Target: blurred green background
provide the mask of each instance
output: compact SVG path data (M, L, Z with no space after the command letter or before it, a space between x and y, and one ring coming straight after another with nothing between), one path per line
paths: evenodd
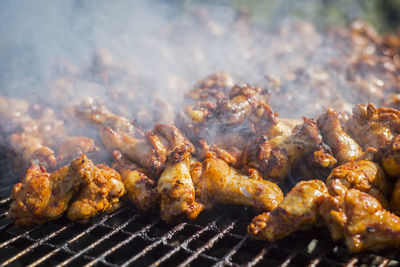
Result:
M381 33L389 31L393 32L398 30L400 25L400 0L233 0L233 5L237 8L244 8L248 10L252 21L257 24L258 23L269 25L275 25L276 22L281 20L285 17L292 17L309 20L315 23L320 30L328 26L347 26L356 19L362 19L370 23Z

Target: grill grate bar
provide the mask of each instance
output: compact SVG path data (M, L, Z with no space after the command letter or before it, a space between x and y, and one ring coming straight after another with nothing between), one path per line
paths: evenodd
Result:
M13 222L10 222L4 225L0 226L0 232L4 230L5 228L9 228L8 227L13 225ZM1 245L0 247L1 249Z
M295 251L291 253L281 265L278 266L283 267L284 267L288 266L294 257L297 253L296 251Z
M85 266L92 266L98 262L100 261L103 263L107 264L107 261L105 261L105 258L119 248L127 244L135 238L139 236L144 234L146 232L158 222L160 220L156 220L151 223L145 226L141 229L133 233L125 231L122 230L121 232L129 234L129 237L124 240L103 253L99 256L94 259Z
M13 262L17 259L36 248L37 247L42 244L49 239L64 231L73 225L73 223L71 223L67 225L48 235L38 240L35 240L31 238L30 239L28 234L27 237L27 238L36 242L31 245L24 250L15 255L15 256L0 264L1 266L5 266Z
M351 258L346 264L343 265L346 267L350 267L355 266L358 261L359 260L355 257Z
M215 219L207 225L198 231L183 242L177 247L170 251L162 257L156 261L150 266L154 266L153 267L160 265L163 262L171 257L175 254L182 249L188 249L187 247L190 242L196 239L203 233L215 227L216 226L216 222L222 218L223 217L219 217Z
M67 241L63 244L58 246L47 243L45 244L50 246L55 248L55 249L29 265L31 267L37 266L39 264L43 262L61 250L63 250L68 253L73 254L73 253L68 247L68 245L79 239L86 234L90 233L91 231L100 225L108 219L120 213L123 209L121 209L112 214L103 216L99 221L93 224L88 228L72 238Z
M248 262L247 267L256 266L264 257L268 252L270 250L271 246L267 246L269 247L264 248L254 257L252 261Z
M72 261L77 258L81 255L89 250L90 250L105 240L109 238L116 233L127 226L129 223L136 219L140 215L135 215L127 220L127 221L119 226L109 233L103 236L95 242L91 244L87 247L86 248L81 250L77 253L63 262L58 265L60 266L64 266L71 262Z
M14 242L21 238L25 237L31 232L36 229L38 228L36 226L35 228L28 230L27 231L16 236L15 237L8 240L0 244L0 248L3 248L5 246L9 245L9 244ZM5 225L8 226L13 223L9 223L11 224Z
M0 214L0 218L6 217L8 213L8 211L6 211Z
M221 267L225 265L230 263L231 256L232 257L248 239L248 235L245 235L228 253L218 262L213 266L216 266Z
M131 263L138 259L138 258L143 256L148 252L159 245L161 243L166 243L167 240L171 238L177 232L181 231L188 223L184 222L176 226L171 230L155 242L149 245L142 250L142 251L131 258L122 265L120 266L127 266Z
M389 259L387 258L382 258L380 262L379 262L377 266L380 267L384 267L388 265L389 263Z
M308 267L314 267L318 265L322 259L323 258L331 251L332 251L332 250L334 246L332 243L331 245L327 247L316 257L309 263Z
M7 198L0 200L0 204L4 204L10 201L10 197L7 197Z
M189 257L182 263L178 267L187 266L194 260L202 253L206 250L207 250L213 246L215 242L216 242L224 236L233 228L236 223L236 221L233 221L223 229L216 235L212 238L205 244L199 248Z

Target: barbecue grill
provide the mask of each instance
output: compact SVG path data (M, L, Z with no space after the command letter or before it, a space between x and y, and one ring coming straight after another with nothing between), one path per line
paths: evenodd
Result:
M245 232L253 211L224 206L217 207L211 212L204 212L193 222L186 222L175 225L169 225L161 221L158 214L141 212L129 203L114 213L96 218L87 224L73 223L64 218L49 222L44 225L25 229L14 228L12 221L5 217L10 203L9 192L12 185L3 186L0 195L0 266L47 266L51 265L68 266L78 265L97 266L127 266L131 265L174 266L328 266L354 266L358 265L377 266L394 266L400 261L400 254L392 250L381 251L377 254L368 252L351 255L342 243L333 243L328 231L323 228L314 228L309 231L295 233L275 243L262 242L251 239Z

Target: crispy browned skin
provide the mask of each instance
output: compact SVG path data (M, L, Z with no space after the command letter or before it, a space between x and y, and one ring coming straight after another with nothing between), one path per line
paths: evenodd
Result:
M68 218L71 220L77 220L81 222L87 222L92 217L104 212L112 212L120 206L119 199L125 193L125 189L121 180L120 174L113 169L103 164L96 166L88 159L84 157L81 157L82 160L88 161L88 163L84 170L80 170L81 174L81 182L79 195L72 203L67 212Z
M240 167L250 166L258 169L262 174L264 178L280 181L287 177L291 169L296 166L300 160L304 160L305 155L311 157L311 160L324 168L331 168L336 164L336 160L332 155L327 146L323 144L318 128L314 121L303 117L303 124L296 126L291 135L285 135L276 137L269 140L264 136L257 137L249 142L240 159Z
M212 74L201 80L197 82L195 86L185 96L186 99L191 100L201 100L201 101L218 99L223 98L228 91L234 84L233 79L227 73L221 72L216 73Z
M140 129L135 126L132 122L122 117L114 115L105 107L92 99L88 99L75 109L78 115L82 118L96 124L98 127L101 138L105 147L110 151L116 149L127 155L130 160L138 164L149 171L152 176L154 174L159 175L163 168L167 155L176 149L189 146L192 151L194 149L193 145L187 140L175 126L164 124L155 124L153 131L147 131L144 137Z
M203 166L198 163L192 169L192 176L196 187L196 191L200 196L202 201L210 203L215 202L230 204L234 204L250 206L259 211L269 211L274 209L283 199L283 193L277 185L271 182L264 180L255 174L252 178L241 173L237 170L231 167L221 159L210 158L204 161Z
M339 164L341 164L359 159L362 155L362 150L360 146L344 131L340 123L337 112L333 109L329 109L317 119L317 123L324 141L331 148L333 153Z
M343 239L346 245L351 252L357 252L366 250L379 249L392 246L397 247L400 245L400 218L388 211L384 209L378 200L370 195L355 189L350 189L345 193L344 197L329 197L325 198L320 207L320 213L334 240L338 240Z
M58 218L68 209L68 217L73 220L79 219L85 221L90 217L108 209L117 204L119 198L124 193L124 189L120 179L119 174L105 166L96 167L85 155L82 155L68 165L57 170L52 173L47 173L44 167L37 165L33 165L19 183L15 185L11 193L12 202L10 205L9 214L10 218L14 219L17 226L26 226L43 223ZM77 198L69 208L70 201L77 194Z
M59 169L52 173L47 173L45 168L38 165L34 165L27 170L26 174L19 183L14 186L11 195L12 202L10 205L9 214L12 219L14 219L17 226L27 226L35 224L41 224L49 220L58 218L68 208L68 204L75 193L79 190L80 176L78 170L87 163L80 157L69 165Z
M345 131L364 148L366 148L370 146L376 148L383 146L391 141L395 134L399 132L400 112L396 109L384 107L376 108L373 104L369 103L368 105L356 105L353 109L353 114L346 124Z
M389 207L387 200L391 192L391 182L387 179L385 174L381 167L378 164L371 161L359 160L361 161L350 162L333 169L326 182L330 194L334 196L344 196L346 191L352 188L360 190L373 196L379 200L384 207Z
M15 166L23 169L29 166L32 162L35 164L41 164L47 168L52 169L56 167L57 161L54 152L50 147L46 146L41 138L22 132L18 133L11 134L8 138L9 143L11 151L15 153L16 157Z
M383 168L388 175L389 176L396 179L400 176L400 135L396 135L391 141L390 143L389 143L380 150L380 155L379 157Z
M395 183L390 204L390 210L395 213L395 214L400 215L400 179L397 179L397 181Z
M194 220L203 209L205 206L195 201L195 189L190 172L190 152L186 150L177 150L170 156L166 166L159 179L157 185L157 191L161 198L160 205L160 215L163 220L170 223L179 221L185 219Z
M328 192L324 183L319 180L312 180L308 181L302 181L296 184L288 194L284 198L282 202L275 209L270 212L265 212L255 217L248 227L248 233L255 238L261 240L268 240L269 242L273 242L305 227L315 224L319 218L319 207L324 198L328 196Z
M114 151L113 155L115 159L113 166L120 174L125 188L127 192L129 199L140 209L145 211L149 210L155 206L158 202L159 196L156 189L156 182L148 177L145 170L139 167L135 164L130 161L127 157L122 155L119 151Z

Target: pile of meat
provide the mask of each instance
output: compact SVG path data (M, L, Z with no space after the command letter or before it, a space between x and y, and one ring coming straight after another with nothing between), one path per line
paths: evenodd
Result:
M400 37L392 35L384 39L364 26L355 24L353 31L365 49L358 50L365 52L372 43L380 52L354 54L354 62L360 66L381 62L383 67L392 67L385 74L394 89L378 100L385 104L378 108L372 103L355 105L350 112L328 108L315 120L304 117L300 120L281 117L271 108L274 91L235 82L228 74L220 72L206 77L185 94L183 104L171 111L165 101L158 101L158 111L137 112L138 119L126 118L112 111L101 99L90 97L75 105L67 105L61 112L22 100L0 97L0 107L2 142L17 174L28 168L18 184L12 188L9 215L18 226L29 226L60 218L65 212L69 219L84 222L104 212L112 212L128 200L141 210L159 210L162 220L169 223L195 219L204 209L212 209L214 203L236 204L253 207L260 214L253 219L248 227L249 234L257 239L273 242L299 230L322 225L328 228L334 240L343 240L351 252L400 246L400 199L400 109L400 97L392 95L398 87L400 71ZM97 57L91 69L106 81L115 70L105 67ZM289 179L293 186L285 196L279 187ZM155 124L148 128L140 123L146 116ZM288 92L279 94L284 107L290 105L290 99L283 99ZM291 98L302 92L293 91Z

